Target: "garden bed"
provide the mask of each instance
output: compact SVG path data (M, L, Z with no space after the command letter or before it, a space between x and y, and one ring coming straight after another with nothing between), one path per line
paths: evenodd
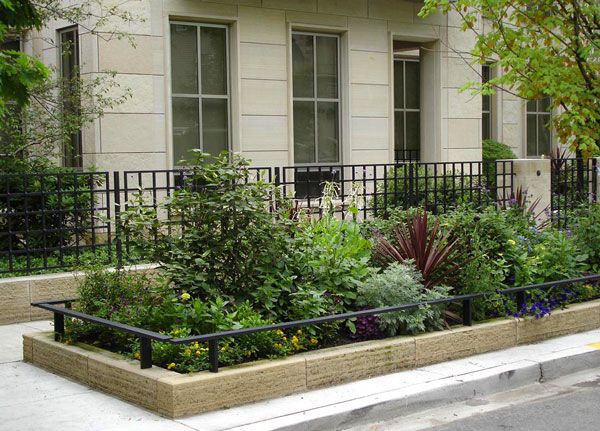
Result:
M181 374L158 367L140 370L138 361L127 359L120 355L83 344L69 345L54 341L54 333L24 334L24 360L33 364L110 394L170 417L180 417L225 408L372 377L468 356L534 342L557 336L600 328L600 300L590 302L572 305L568 309L557 311L540 319L496 320L465 327L413 336L401 336L383 340L369 341L304 353L281 359L259 361L222 368L219 373L202 372L189 374Z

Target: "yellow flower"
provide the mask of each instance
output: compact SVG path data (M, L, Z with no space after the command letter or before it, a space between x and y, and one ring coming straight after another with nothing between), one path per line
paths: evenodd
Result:
M139 352L135 352L133 355L134 358L138 360L142 357L141 356Z
M167 369L171 370L172 369L176 367L176 364L175 363L171 363L167 365Z
M508 244L512 246L516 245L516 242L514 240L510 239L507 242Z
M297 332L298 335L302 335L302 330L299 329Z
M298 338L295 336L293 336L291 340L292 343L298 343Z
M310 341L310 343L314 345L318 344L318 340L314 338L311 338Z
M190 349L188 348L189 349L185 349L184 353L186 356L190 356L192 353Z
M189 293L185 292L181 294L181 298L183 301L187 301L187 300L191 299L191 295Z
M198 357L201 355L200 349L199 351L198 349L195 353L195 356Z
M282 339L283 341L287 341L287 337L283 337Z
M279 330L277 330L276 333L278 336L282 336L284 334L283 331Z

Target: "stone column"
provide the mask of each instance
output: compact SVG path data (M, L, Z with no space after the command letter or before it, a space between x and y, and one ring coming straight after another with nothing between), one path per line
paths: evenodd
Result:
M527 194L528 204L539 201L536 207L536 213L542 212L546 208L551 209L551 159L516 159L512 161L512 189L515 194L519 188Z

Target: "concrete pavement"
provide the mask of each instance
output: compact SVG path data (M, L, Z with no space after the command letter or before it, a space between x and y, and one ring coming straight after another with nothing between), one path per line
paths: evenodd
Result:
M0 326L0 431L86 430L205 431L228 430L312 430L345 429L412 414L416 412L447 405L448 403L476 399L496 393L513 390L573 373L600 367L600 330L563 337L532 345L527 345L361 381L216 412L175 420L162 418L150 412L47 372L22 362L21 337L23 333L51 329L50 322L30 322L23 324Z

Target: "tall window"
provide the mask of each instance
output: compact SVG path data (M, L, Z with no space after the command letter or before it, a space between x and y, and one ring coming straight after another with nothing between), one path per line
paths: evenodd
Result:
M340 102L339 57L339 40L337 36L317 34L292 33L293 84L294 155L296 163L311 164L338 163L340 159Z
M492 137L492 95L482 95L482 140L491 139ZM491 75L491 69L489 65L481 65L482 83L486 83L490 81Z
M394 110L395 138L395 160L410 160L419 158L420 144L420 65L418 59L394 58Z
M80 63L79 54L79 40L77 27L72 27L59 31L60 74L62 82L63 110L66 115L71 116L78 115L80 111L78 88L79 72ZM79 130L72 132L63 145L63 165L69 167L82 168L82 138L81 131Z
M198 149L215 155L230 148L229 113L228 44L228 27L220 25L184 23L170 23L171 47L173 158L175 163L190 158L189 150Z
M551 113L551 99L547 97L540 99L527 102L527 121L526 125L527 131L527 156L549 156L551 153L551 133L550 129Z

